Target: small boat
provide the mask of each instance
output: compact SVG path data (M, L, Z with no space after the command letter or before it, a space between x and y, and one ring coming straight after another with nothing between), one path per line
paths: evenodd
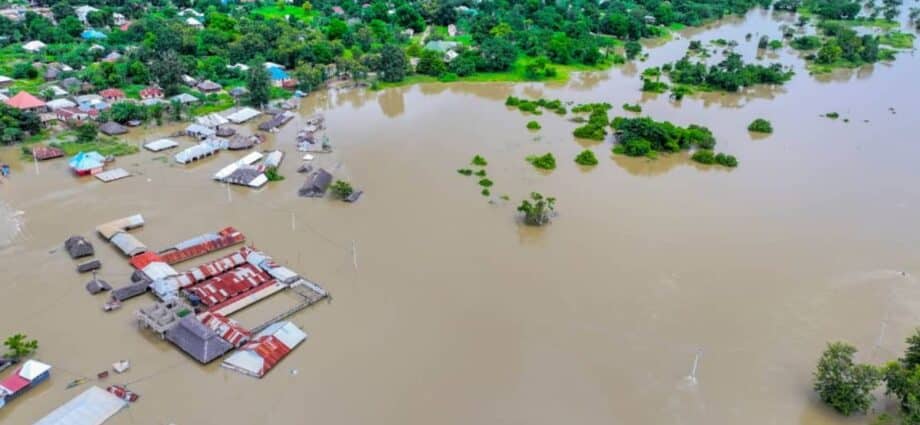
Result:
M135 402L139 397L139 395L129 390L122 386L118 385L114 385L107 387L107 391L124 400L130 402Z
M115 299L112 299L108 301L103 305L103 309L105 312L109 312L120 309L122 303Z
M125 360L121 360L112 364L113 370L117 373L123 373L129 369L130 365L129 361Z
M68 383L66 387L66 389L70 389L78 386L84 384L88 380L84 378L79 378Z
M102 379L106 379L109 375L109 372L107 371L102 371L97 374L97 379L102 380Z

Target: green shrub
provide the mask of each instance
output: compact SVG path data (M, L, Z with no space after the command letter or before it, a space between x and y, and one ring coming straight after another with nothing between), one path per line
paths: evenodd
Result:
M732 168L737 167L738 163L737 159L733 156L727 154L719 153L715 155L715 161L717 164Z
M353 193L353 187L346 181L340 180L336 180L330 187L332 194L336 197L340 199L345 199Z
M529 121L526 126L529 129L533 130L537 130L541 129L541 128L540 124L536 121Z
M548 170L552 170L556 168L556 161L554 157L550 152L546 154L541 156L529 156L525 159L535 167L541 169Z
M715 156L713 151L705 149L700 149L695 152L692 156L692 160L702 164L710 165L715 163Z
M478 154L473 157L472 162L471 160L472 165L479 166L485 166L488 164L485 158Z
M474 174L479 177L483 177L486 176L487 172L483 169L477 170Z
M490 196L491 193L489 189L487 188L483 188L481 191L481 195L486 196Z
M590 150L586 149L577 155L575 159L575 162L580 165L587 166L594 166L598 164L598 161L594 153Z
M469 176L473 174L473 171L470 169L458 169L457 172L462 175L467 176Z
M479 180L478 184L483 187L486 188L493 186L493 181L487 178L482 178L484 179Z
M642 112L642 108L641 105L637 104L632 104L624 103L622 107L623 107L624 110L631 112L638 113Z
M835 112L832 112L825 114L826 117L831 119L835 119L839 118L839 113Z
M764 119L758 118L753 121L748 127L748 130L752 132L767 133L772 133L773 129L772 128L772 124L768 121Z
M279 174L277 167L268 167L264 173L268 181L279 181L284 180L285 177Z
M553 214L555 206L555 198L551 197L546 197L534 191L528 199L523 200L517 210L524 213L524 222L529 225L539 226L548 223Z

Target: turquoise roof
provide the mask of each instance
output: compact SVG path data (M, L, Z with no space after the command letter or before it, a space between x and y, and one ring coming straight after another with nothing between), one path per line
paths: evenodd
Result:
M285 80L290 79L288 75L282 68L271 66L273 67L268 67L268 71L270 76L272 80Z
M69 161L69 166L76 170L85 170L102 167L104 163L105 159L102 155L95 151L91 151L89 152L80 152Z
M86 40L98 40L107 38L107 36L101 32L93 29L88 29L82 32L81 37Z

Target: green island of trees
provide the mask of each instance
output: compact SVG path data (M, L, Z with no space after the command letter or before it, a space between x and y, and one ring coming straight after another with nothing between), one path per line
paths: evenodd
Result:
M767 119L757 118L748 125L747 129L752 132L767 133L772 133L773 131L772 124Z
M556 167L556 160L552 153L547 153L541 156L535 155L527 156L526 160L536 168L546 170L554 170Z
M542 113L540 108L550 110L558 114L563 115L567 113L567 110L561 101L557 99L556 100L540 99L533 101L517 98L513 96L509 96L506 100L505 105L514 108L516 108L524 112L527 112L538 115Z
M606 132L606 128L609 123L608 111L613 108L611 104L604 103L579 104L571 110L575 113L589 113L589 118L585 124L576 128L573 132L574 136L580 138L599 141L605 140Z
M580 165L587 166L594 166L598 164L598 160L593 151L585 149L575 157L575 162Z
M531 130L537 130L541 129L541 128L540 124L536 121L530 121L526 124L526 128L530 129Z
M623 109L627 111L637 113L641 113L642 109L641 105L637 104L633 104L625 103L622 106Z
M556 199L552 197L544 197L541 193L534 192L530 194L530 199L523 199L517 210L524 214L524 223L533 226L541 226L548 223L554 214Z
M793 71L784 69L782 65L776 63L766 66L755 64L745 64L740 55L731 51L726 58L715 65L709 67L704 63L692 60L689 55L664 68L672 83L685 85L706 90L718 90L730 92L735 92L742 88L760 84L783 84L792 78Z
M483 167L488 165L488 163L486 159L482 156L478 154L476 155L475 155L471 161L471 164L477 166Z
M882 366L855 363L853 359L857 349L851 345L841 342L829 343L818 361L814 377L813 388L821 400L843 415L862 414L867 412L875 400L873 392L883 381L886 388L885 395L894 397L899 402L900 410L893 416L886 414L881 415L876 423L910 425L920 425L920 328L906 339L907 347L903 357L893 360Z
M715 147L716 141L709 128L693 124L686 127L677 126L667 121L659 122L647 117L634 118L618 117L612 121L611 126L616 130L616 143L613 149L613 153L636 157L643 156L655 159L659 153L672 153L697 148L691 159L704 164L716 164L732 167L737 166L737 161L735 157L725 154L716 154L711 150Z

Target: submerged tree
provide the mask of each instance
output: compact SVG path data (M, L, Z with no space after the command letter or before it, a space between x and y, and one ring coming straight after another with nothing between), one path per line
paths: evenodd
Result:
M555 203L556 199L552 197L545 197L541 193L532 192L529 199L524 199L516 211L524 213L524 222L529 225L540 226L549 222L555 210Z
M819 361L814 376L814 389L823 401L841 413L848 416L853 413L865 412L874 400L874 396L870 393L880 384L881 374L877 368L871 365L853 363L853 356L857 351L855 347L842 342L829 343Z
M351 186L349 182L342 180L336 180L330 187L331 190L334 196L340 199L345 199L352 195L354 191L353 187Z
M267 104L270 99L270 77L266 68L256 61L251 64L247 82L247 88L249 92L249 100L253 105L260 106Z
M35 340L29 340L25 334L14 334L6 339L4 342L4 346L8 348L7 356L14 359L20 359L34 353L38 347L38 342Z

